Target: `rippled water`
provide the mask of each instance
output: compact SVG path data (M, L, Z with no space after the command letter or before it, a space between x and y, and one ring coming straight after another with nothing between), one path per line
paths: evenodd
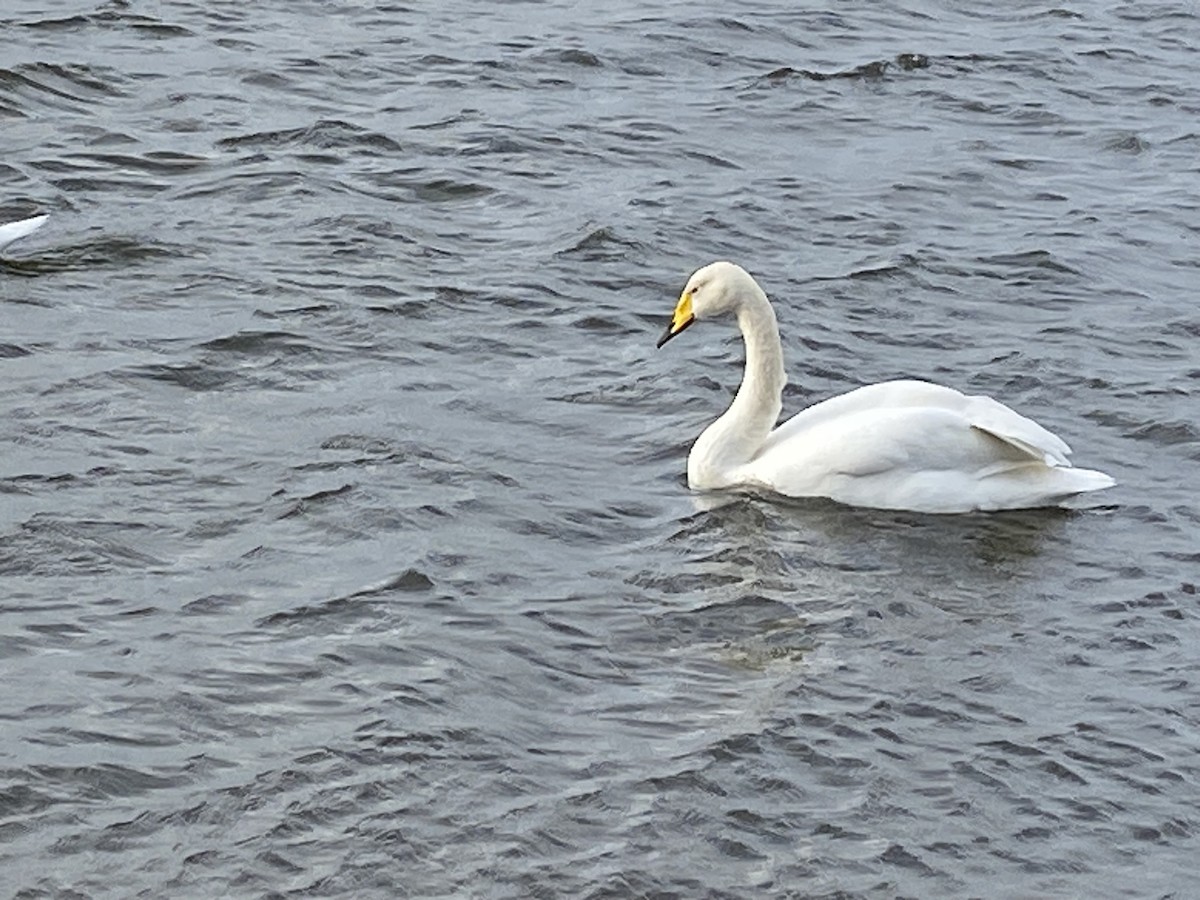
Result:
M796 9L780 4L354 3L14 2L0 12L0 221L48 210L52 220L1 262L0 457L0 889L19 897L871 897L1190 896L1200 818L1200 749L1197 278L1200 24L1194 4L903 3ZM729 329L702 325L657 353L653 344L688 272L717 256L742 262L777 301L791 376L785 411L872 380L915 375L998 396L1065 435L1080 461L1120 479L1095 511L941 518L742 498L723 504L688 494L683 475L689 441L723 408L740 374L741 345Z

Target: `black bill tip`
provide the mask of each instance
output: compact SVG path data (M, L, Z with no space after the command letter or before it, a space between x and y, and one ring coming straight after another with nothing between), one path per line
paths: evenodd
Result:
M676 329L674 319L669 323L666 330L656 345L656 350L660 348L671 339L681 333L695 321L694 317L687 319L687 320Z

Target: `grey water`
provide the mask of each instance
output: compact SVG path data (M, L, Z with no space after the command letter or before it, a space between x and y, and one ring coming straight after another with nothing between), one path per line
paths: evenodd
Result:
M1200 351L1200 16L1187 2L682 3L8 0L0 11L0 222L48 211L50 222L0 260L0 895L24 898L143 897L531 898L1186 897L1194 893L1200 813ZM689 272L718 257L747 266L777 304L790 376L784 412L882 378L921 377L997 397L1064 436L1079 463L1119 479L1091 510L941 517L688 493L683 473L690 440L725 407L740 376L741 345L731 328L704 322L656 353L654 345Z

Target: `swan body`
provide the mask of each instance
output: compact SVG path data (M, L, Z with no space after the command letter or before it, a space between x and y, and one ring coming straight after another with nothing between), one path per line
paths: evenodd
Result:
M849 505L934 513L950 513L1063 505L1076 495L1113 486L1115 480L1103 473L1071 466L1070 449L1063 439L990 397L966 395L951 388L918 380L900 380L868 385L810 406L776 428L786 378L776 317L766 295L746 271L728 262L716 262L696 271L688 281L659 347L698 319L728 314L735 316L745 342L746 364L744 379L729 409L699 436L688 457L688 481L692 490L759 489L793 497L826 497Z
M26 236L41 227L47 219L48 215L42 215L0 225L0 249L17 240Z

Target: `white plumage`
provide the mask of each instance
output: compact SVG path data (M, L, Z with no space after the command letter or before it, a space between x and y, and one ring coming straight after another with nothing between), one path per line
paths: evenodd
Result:
M40 228L48 218L46 214L0 225L0 249Z
M746 344L745 378L728 410L700 435L688 456L688 485L695 490L735 488L762 489L793 497L821 496L855 506L943 513L1062 505L1075 495L1112 486L1115 480L1103 473L1071 466L1068 446L1061 438L988 396L968 396L951 388L916 380L892 381L866 386L811 406L776 428L786 378L775 314L764 292L747 272L729 262L716 262L697 271L687 283L660 347L697 319L734 314Z

